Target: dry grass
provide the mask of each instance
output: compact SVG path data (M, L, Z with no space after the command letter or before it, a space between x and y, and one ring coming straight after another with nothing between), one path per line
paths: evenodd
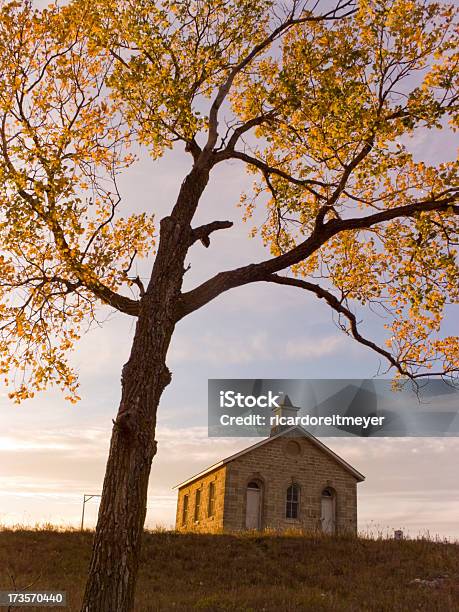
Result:
M430 541L426 539L400 541L309 536L265 534L227 535L202 535L159 531L145 534L136 608L140 612L163 610L188 611L192 610L285 611L303 610L320 611L406 611L447 612L459 611L459 544ZM0 589L9 589L15 580L17 590L33 582L33 589L49 590L60 589L68 591L68 610L78 612L90 553L92 534L88 531L56 530L49 526L34 530L0 530ZM417 578L431 582L412 583ZM37 608L22 608L29 611Z

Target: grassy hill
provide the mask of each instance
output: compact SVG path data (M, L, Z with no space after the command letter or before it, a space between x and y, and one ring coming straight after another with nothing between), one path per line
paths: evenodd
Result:
M145 534L136 608L140 612L162 610L186 611L195 610L292 611L296 610L365 612L370 611L442 612L459 611L459 544L417 540L400 541L289 535L214 535L180 534L173 532L150 532ZM70 611L78 612L93 535L89 532L47 530L4 530L0 531L0 589L22 588L31 584L33 590L66 589ZM21 608L28 611L39 608Z

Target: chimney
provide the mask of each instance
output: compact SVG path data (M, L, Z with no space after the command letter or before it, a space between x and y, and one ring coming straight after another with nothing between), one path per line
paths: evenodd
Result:
M296 417L299 409L299 407L295 407L292 403L288 395L285 395L282 400L279 406L272 409L272 416L277 418L286 417ZM275 421L271 427L270 437L276 435L292 426L292 424L278 424L277 425Z

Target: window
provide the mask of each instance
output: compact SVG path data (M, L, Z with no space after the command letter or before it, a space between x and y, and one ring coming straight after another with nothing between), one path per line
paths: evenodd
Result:
M211 482L209 485L208 498L208 516L210 517L214 515L215 511L215 482Z
M182 517L182 523L184 526L187 522L188 516L188 508L189 498L188 494L184 496L183 500Z
M293 484L288 487L287 491L286 502L286 518L294 519L298 519L299 509L299 485Z
M201 496L201 491L202 490L198 489L195 494L195 498L194 517L194 521L198 521L199 519L200 512Z

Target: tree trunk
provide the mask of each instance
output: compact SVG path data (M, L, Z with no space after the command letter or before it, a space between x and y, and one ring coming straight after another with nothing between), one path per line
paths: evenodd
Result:
M123 397L117 419L114 424L89 572L82 610L86 612L127 612L133 609L134 592L140 553L141 539L146 513L148 483L152 460L156 452L155 432L156 412L161 394L171 378L162 357L154 356L145 342L145 353L136 352L136 359L131 359L123 370ZM151 369L145 368L148 363Z
M167 352L177 319L177 312L184 272L184 263L190 244L192 218L200 197L207 183L209 174L208 169L194 168L183 183L172 214L161 221L160 242L150 282L140 304L140 311L130 357L122 371L122 395L118 414L114 423L87 583L81 612L130 612L134 607L134 596L146 510L148 483L152 461L156 451L155 433L157 408L163 391L172 378L166 364Z

